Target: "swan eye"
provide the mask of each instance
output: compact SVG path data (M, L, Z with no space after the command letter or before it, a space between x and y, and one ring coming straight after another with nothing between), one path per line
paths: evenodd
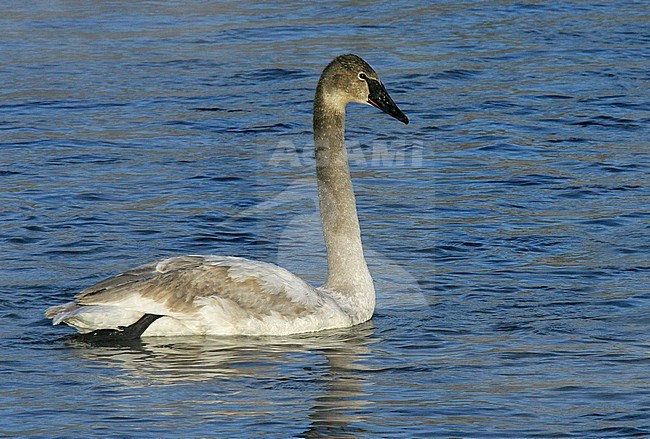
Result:
M367 76L364 72L360 72L358 75L358 79L363 81L367 80Z

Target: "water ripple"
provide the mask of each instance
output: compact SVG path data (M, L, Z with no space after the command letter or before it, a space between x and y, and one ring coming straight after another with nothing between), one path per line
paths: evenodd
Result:
M143 3L14 3L2 26L0 66L0 244L0 350L0 436L76 436L487 437L642 437L650 435L648 356L650 245L647 134L649 121L647 20L636 1L589 3L423 3L401 1L371 5L287 2L269 3ZM41 317L47 307L70 299L79 289L139 264L178 253L221 253L278 262L317 284L327 273L312 170L311 111L313 89L323 66L336 54L357 52L377 68L389 92L412 121L406 128L368 106L349 106L347 137L366 254L377 288L377 313L370 323L346 330L277 339L205 338L146 340L131 346L91 346Z

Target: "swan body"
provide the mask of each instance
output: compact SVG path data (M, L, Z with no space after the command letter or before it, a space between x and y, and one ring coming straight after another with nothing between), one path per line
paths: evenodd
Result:
M328 279L322 287L315 288L287 270L273 264L234 257L203 255L178 256L140 266L83 290L70 302L49 308L44 314L56 325L66 323L84 334L144 336L211 335L283 335L352 326L370 320L376 303L374 286L364 258L356 207L344 144L345 105L350 102L368 103L407 124L409 120L393 102L375 72L364 60L352 54L336 57L324 70L318 84L314 101L314 134L319 201L328 262Z
M274 264L233 257L192 255L169 258L159 262L146 264L104 281L79 293L75 301L47 310L55 325L64 321L84 334L99 329L125 326L138 320L144 312L164 316L151 324L144 334L149 336L202 334L209 335L242 335L286 334L349 326L369 319L372 312L371 298L365 298L366 306L351 302L333 292L314 288L290 272Z

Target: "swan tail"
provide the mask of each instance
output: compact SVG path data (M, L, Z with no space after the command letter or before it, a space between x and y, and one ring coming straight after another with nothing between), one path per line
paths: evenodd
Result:
M79 308L81 307L74 302L69 302L62 305L53 306L49 308L45 311L45 317L52 320L53 325L58 325L64 321L68 317L76 312Z
M64 323L74 328L82 334L91 332L100 329L116 329L122 327L127 327L139 321L145 313L138 311L127 310L114 306L86 306L73 302L48 308L45 312L46 317L52 319L53 325L58 325Z

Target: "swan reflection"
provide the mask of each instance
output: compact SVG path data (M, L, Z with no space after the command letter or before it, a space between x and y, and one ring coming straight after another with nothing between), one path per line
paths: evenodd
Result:
M68 339L67 346L84 361L106 369L105 375L118 392L130 393L142 388L177 386L174 391L183 392L188 384L192 385L191 402L209 418L243 419L249 422L255 419L298 425L304 430L298 434L302 437L354 437L364 432L358 428L352 429L351 424L362 425L360 410L368 403L365 373L373 369L362 361L371 353L371 345L380 339L374 335L373 323L369 322L356 327L280 338L264 337L229 337L223 338L197 337L149 337L130 345L96 345L73 337ZM195 399L197 394L203 395L200 400Z

